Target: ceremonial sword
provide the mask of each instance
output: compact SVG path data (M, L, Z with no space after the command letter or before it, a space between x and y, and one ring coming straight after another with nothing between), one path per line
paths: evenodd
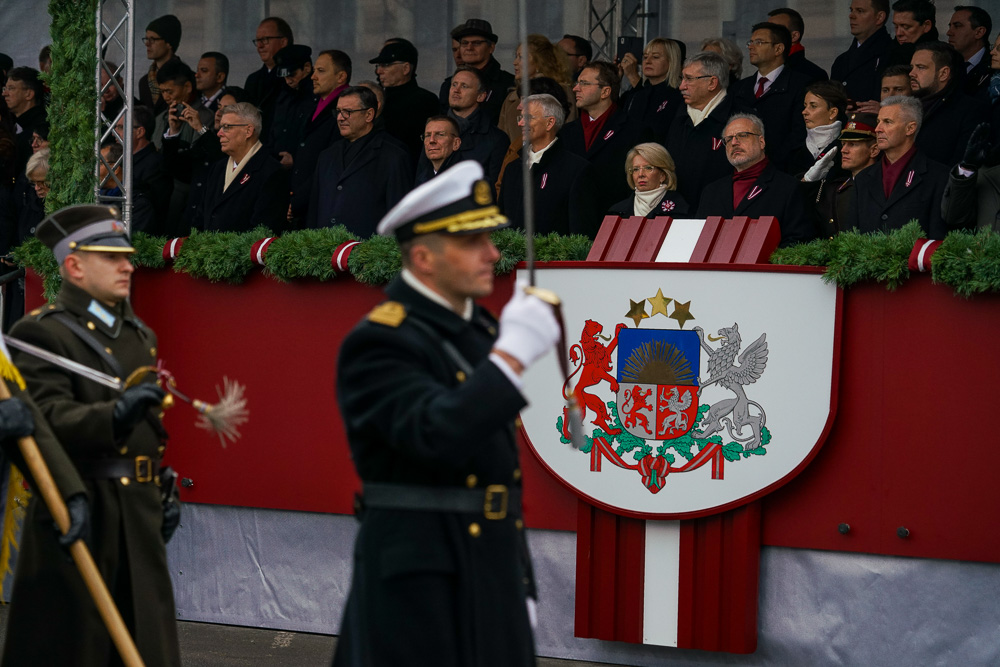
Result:
M247 421L246 399L242 396L245 387L224 377L225 391L219 391L220 401L215 404L192 398L177 390L174 376L160 365L154 366L141 366L127 380L110 375L73 360L8 335L2 335L7 345L85 378L123 393L132 383L133 379L150 372L154 373L168 393L163 402L163 408L172 407L173 395L191 405L199 414L198 426L218 434L224 448L227 440L235 441L240 435L236 428Z
M528 282L525 292L533 295L552 306L556 318L560 329L556 352L563 379L567 381L569 377L565 331L561 300L554 291L536 286L535 273L535 257L534 235L535 231L533 202L534 198L533 183L528 162L528 152L530 148L530 127L531 115L528 105L524 102L530 95L529 78L526 74L530 67L526 66L522 68L521 88L522 142L522 183L525 239L525 262L527 266ZM570 421L569 430L572 446L580 450L583 444L582 428L582 412L574 391L567 400L565 413ZM519 41L522 52L522 63L529 63L530 57L528 41L526 0L518 0L519 18Z

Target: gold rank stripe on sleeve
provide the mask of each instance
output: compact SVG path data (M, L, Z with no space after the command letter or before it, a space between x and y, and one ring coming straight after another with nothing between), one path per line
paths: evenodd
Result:
M395 328L399 326L405 319L407 315L405 308L401 303L394 301L387 301L375 307L369 314L367 318L371 322Z

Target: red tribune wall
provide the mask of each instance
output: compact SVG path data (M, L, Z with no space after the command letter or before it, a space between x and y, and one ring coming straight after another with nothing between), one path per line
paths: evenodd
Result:
M1000 502L992 464L1000 430L992 421L1000 359L990 344L992 332L1000 330L1000 295L963 300L919 274L893 293L878 285L853 288L845 293L839 403L834 430L812 464L794 480L762 501L764 544L899 555L1000 562L1000 533L991 529L990 513ZM351 464L334 391L335 362L341 338L381 297L381 290L350 281L279 283L256 272L241 286L214 284L169 271L143 270L137 272L134 299L137 311L160 335L160 356L186 393L211 401L224 374L247 385L251 417L240 441L223 449L214 437L194 427L194 412L180 405L165 417L172 438L167 460L194 485L182 491L184 501L349 514L358 482ZM530 527L577 530L577 498L545 472L527 449L523 449L526 521ZM498 309L512 291L508 276L487 305ZM30 279L28 294L40 294L38 279ZM899 527L910 533L899 538Z

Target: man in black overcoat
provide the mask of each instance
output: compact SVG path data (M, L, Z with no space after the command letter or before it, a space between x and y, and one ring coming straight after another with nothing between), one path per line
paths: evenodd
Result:
M554 346L560 332L551 306L519 285L498 321L473 300L491 294L498 251L491 241L490 232L508 225L493 203L492 190L478 162L465 161L413 191L378 224L379 233L397 237L404 271L386 290L390 300L379 305L344 339L338 359L337 392L355 467L362 481L361 526L355 545L353 579L334 660L336 667L358 665L519 667L535 664L531 616L535 592L521 515L521 479L513 422L526 404L521 392L522 372Z
M525 97L520 107L525 116L519 123L529 123L529 142L522 147L522 151L528 151L529 168L533 185L535 233L584 234L592 238L596 235L605 211L600 209L597 202L597 186L592 167L585 159L569 151L556 136L564 121L562 107L554 97L544 94ZM524 228L523 161L521 154L505 168L500 195L500 208L514 227Z
M337 124L342 138L320 154L313 180L307 223L308 228L320 228L342 225L362 239L374 235L377 222L413 187L414 171L407 148L383 130L377 131L373 129L377 102L375 94L366 87L357 86L345 89L336 100Z
M887 0L852 0L849 14L850 32L854 38L848 50L837 56L831 68L831 80L839 81L845 85L848 97L858 111L877 112L881 86L881 74L888 64L888 53L894 42L885 28L889 15L889 4Z
M948 177L948 167L926 157L916 145L916 138L921 129L922 110L920 102L912 97L896 96L883 99L876 129L877 143L883 156L873 166L859 173L855 178L855 203L850 215L842 229L846 230L855 227L862 232L885 231L901 228L913 219L918 220L929 239L943 239L947 231L942 215L941 204Z
M494 125L498 123L502 105L509 91L515 84L514 74L502 69L493 54L499 38L493 31L490 22L480 19L470 19L452 30L451 35L453 40L459 42L462 61L464 65L478 69L486 86L486 95L480 104ZM442 111L448 109L452 77L448 76L439 89L439 99Z
M686 105L686 113L679 115L671 126L666 146L676 165L678 182L677 189L693 209L697 209L703 188L709 183L731 173L731 169L722 140L723 131L732 113L732 98L726 93L729 82L729 64L719 55L709 50L690 57L683 68L680 90Z
M222 151L228 156L214 164L208 177L205 196L203 230L224 231L248 231L261 224L275 232L283 230L286 224L289 201L288 173L263 147L259 139L261 113L250 103L244 102L228 106L223 113L218 134Z
M815 237L814 227L808 217L798 181L793 177L778 170L765 155L764 127L760 119L748 114L735 114L725 128L723 136L729 161L735 169L733 173L707 185L702 192L697 217L721 216L727 220L739 215L754 218L773 216L777 218L781 229L781 247L811 240Z

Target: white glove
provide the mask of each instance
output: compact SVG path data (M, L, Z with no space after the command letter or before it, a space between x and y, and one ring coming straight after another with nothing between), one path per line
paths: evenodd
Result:
M805 182L814 182L825 178L832 166L834 159L838 152L839 147L834 147L818 159L815 163L805 174L801 180Z
M499 336L493 347L510 355L516 359L526 368L553 349L560 336L560 328L553 311L553 306L532 295L525 292L526 283L518 281L513 296L501 313Z

